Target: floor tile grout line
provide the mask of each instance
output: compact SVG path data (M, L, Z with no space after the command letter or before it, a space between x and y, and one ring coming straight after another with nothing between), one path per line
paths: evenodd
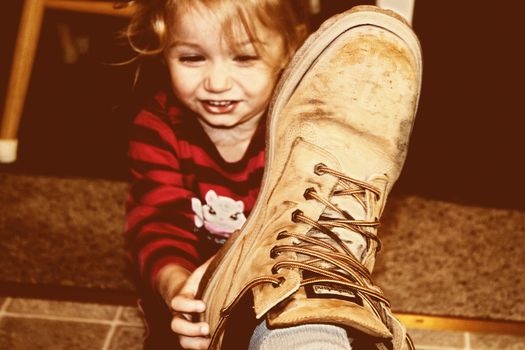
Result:
M469 332L465 332L464 334L465 344L465 350L472 350L471 345L470 333Z
M2 315L15 318L25 318L46 320L61 321L73 322L86 323L90 323L110 325L114 323L118 325L126 326L139 327L143 327L143 323L133 322L129 322L118 320L111 320L95 319L75 317L62 316L46 315L34 314L20 313L4 312Z
M123 310L123 306L119 306L116 312L112 322L105 339L103 346L101 350L108 350L112 340L115 333L116 327L118 326L121 315Z
M7 297L4 301L4 302L0 308L0 318L4 316L6 313L7 308L11 302L11 298L9 297Z

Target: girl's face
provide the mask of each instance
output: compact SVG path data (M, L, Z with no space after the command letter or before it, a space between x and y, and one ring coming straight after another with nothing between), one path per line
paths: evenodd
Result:
M234 42L239 44L240 49L231 48L225 39L217 19L208 9L200 8L197 10L191 10L180 16L176 22L171 43L165 54L175 95L188 107L199 115L201 122L215 128L233 128L251 119L260 117L266 109L276 82L278 69L268 62L278 63L283 53L282 44L279 36L260 25L256 27L258 37L270 57L264 60L257 53L246 32L238 30Z

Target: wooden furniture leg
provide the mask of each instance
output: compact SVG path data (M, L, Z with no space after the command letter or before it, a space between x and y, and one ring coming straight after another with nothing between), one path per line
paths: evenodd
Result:
M69 11L97 14L130 17L133 12L133 6L120 9L114 7L112 2L91 0L25 0L16 43L10 78L7 89L4 111L0 126L0 163L10 163L16 160L17 147L18 143L17 135L33 64L39 37L44 12L46 8Z
M12 162L16 160L17 141L17 134L21 115L27 90L39 37L44 10L44 0L25 0L22 11L22 13L13 59L10 79L7 88L7 92L3 117L0 126L0 162L7 163Z

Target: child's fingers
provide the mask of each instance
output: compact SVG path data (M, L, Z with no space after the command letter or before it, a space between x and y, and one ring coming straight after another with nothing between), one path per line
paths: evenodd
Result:
M208 348L210 341L209 339L200 337L190 337L180 336L179 339L180 344L184 349L205 350Z
M183 295L177 295L172 299L171 303L171 307L175 312L186 313L199 313L205 311L205 303L201 300L193 299Z
M208 324L204 322L194 323L188 320L182 315L177 315L172 318L171 327L174 332L182 336L197 337L203 337L209 335L209 328Z

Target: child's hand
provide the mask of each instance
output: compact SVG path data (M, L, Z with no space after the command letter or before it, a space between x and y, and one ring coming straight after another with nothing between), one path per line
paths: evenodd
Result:
M172 330L179 335L179 342L184 349L207 349L210 341L207 337L209 334L209 325L204 322L192 322L192 314L201 313L205 310L205 303L201 300L194 299L201 279L208 264L206 263L195 270L187 279L176 295L168 302L174 312L174 316L171 325Z
M209 334L209 326L206 322L191 323L191 313L202 313L205 309L205 303L201 300L194 299L201 279L206 267L203 265L194 271L187 280L185 284L177 295L171 300L171 306L175 313L171 326L172 330L179 335L179 342L184 349L207 349L210 341L207 337Z

